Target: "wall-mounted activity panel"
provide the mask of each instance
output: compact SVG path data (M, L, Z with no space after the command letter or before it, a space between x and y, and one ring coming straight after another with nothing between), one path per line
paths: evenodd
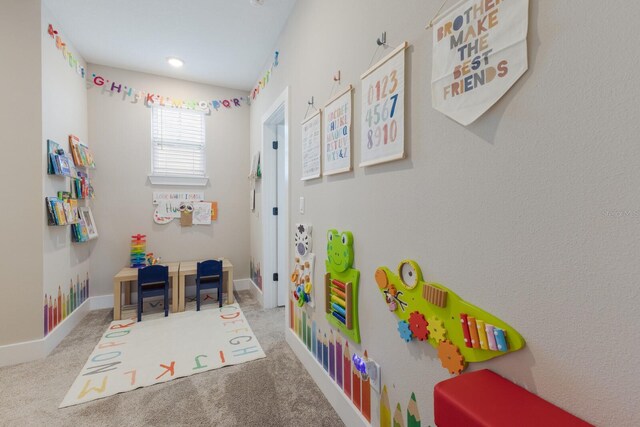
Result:
M360 338L358 316L358 300L359 270L351 268L354 260L353 241L352 233L348 231L341 233L331 228L328 232L327 255L325 281L325 308L327 321L339 330L354 342L360 343Z
M394 312L399 319L398 330L401 338L407 342L416 339L427 342L436 348L443 367L453 374L460 374L468 362L480 362L523 348L525 341L518 332L500 319L464 300L447 288L437 283L428 283L423 280L421 269L415 261L405 260L400 263L397 274L384 267L379 267L375 273L375 279L390 311Z

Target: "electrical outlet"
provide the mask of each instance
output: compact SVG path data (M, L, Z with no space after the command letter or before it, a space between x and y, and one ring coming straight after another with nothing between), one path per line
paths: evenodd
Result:
M380 393L381 381L381 369L380 365L373 360L370 359L365 362L366 364L366 370L369 377L370 385L376 392Z

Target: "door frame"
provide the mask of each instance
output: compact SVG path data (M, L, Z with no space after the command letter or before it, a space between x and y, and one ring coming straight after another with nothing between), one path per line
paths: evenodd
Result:
M280 292L284 292L283 305L286 305L286 295L288 291L289 261L289 129L289 99L288 86L266 111L263 115L261 120L262 142L261 162L263 195L262 204L263 258L263 308L273 308L278 306L278 286L273 280L273 273L277 272L279 276ZM280 193L282 200L277 200L277 184L278 178L273 167L277 154L272 147L272 143L277 133L277 125L284 123L284 135L278 138L278 151L282 150L284 162L277 165L277 172L283 176L284 189ZM281 223L283 227L277 227L278 217L272 215L272 209L275 205L276 199L278 203L278 216L282 218ZM272 248L276 247L278 241L284 243L277 246L283 250L276 256ZM276 236L276 227L278 231Z

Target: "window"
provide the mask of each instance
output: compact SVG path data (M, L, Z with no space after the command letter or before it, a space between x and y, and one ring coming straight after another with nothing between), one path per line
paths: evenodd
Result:
M207 181L205 166L206 162L204 117L203 113L189 110L153 107L152 112L152 173L150 177L152 184L182 185L206 185Z

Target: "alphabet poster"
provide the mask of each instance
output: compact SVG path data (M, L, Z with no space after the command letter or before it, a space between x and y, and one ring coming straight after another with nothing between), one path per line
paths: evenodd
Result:
M302 122L302 173L301 180L306 180L321 177L321 112L319 111L314 115Z
M366 166L378 163L404 158L404 112L405 90L404 80L405 48L409 45L405 42L380 61L361 76L362 86L361 139L361 159L360 166Z
M324 111L324 139L323 148L324 174L328 175L351 171L351 126L352 104L352 87L350 84L347 89L337 95L328 102Z
M473 122L498 101L528 68L527 58L528 0L464 0L454 6L443 14L433 26L432 97L433 107L465 126Z

